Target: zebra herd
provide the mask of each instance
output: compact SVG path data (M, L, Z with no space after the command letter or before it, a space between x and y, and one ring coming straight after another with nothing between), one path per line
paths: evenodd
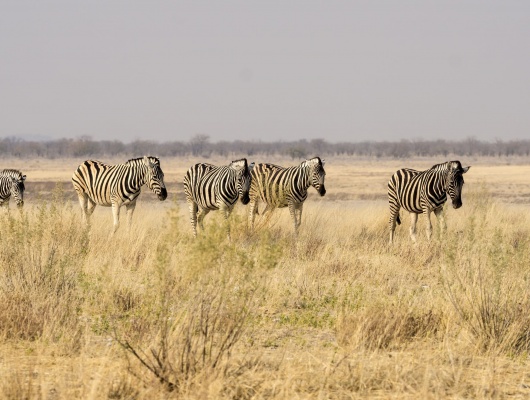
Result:
M265 204L263 214L275 208L288 207L294 226L296 236L300 228L303 204L307 197L309 187L313 186L321 196L326 195L324 161L319 156L304 161L299 165L286 168L267 163L249 164L246 158L234 161L225 167L202 163L194 164L184 175L184 191L189 208L193 235L197 237L197 222L202 230L204 217L212 210L220 210L224 213L227 234L230 239L228 218L237 200L249 205L248 221L252 230L260 201ZM79 165L71 178L82 210L83 220L87 223L96 205L111 207L114 220L113 233L118 229L121 205L126 207L129 227L142 186L147 185L162 202L168 197L164 181L164 175L158 158L149 156L131 159L122 164L108 165L98 161L88 160ZM400 169L391 178L388 184L388 195L390 210L390 243L392 243L396 224L400 224L399 211L401 207L411 214L410 237L416 242L416 224L419 213L427 216L427 235L430 240L432 233L431 212L435 213L442 230L446 229L442 211L448 194L455 209L462 207L461 195L464 182L463 175L471 167L463 167L459 161L449 161L434 166L426 171L418 171L411 169ZM23 204L25 174L13 169L0 170L0 205L7 205L11 196L20 208Z

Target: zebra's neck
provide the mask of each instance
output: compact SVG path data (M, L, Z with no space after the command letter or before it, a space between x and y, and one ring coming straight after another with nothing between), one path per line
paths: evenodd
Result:
M446 200L447 196L447 181L449 172L447 168L437 168L434 170L432 170L430 175L428 179L427 188L428 196L431 203L436 203L432 205L438 205Z
M147 166L143 163L143 159L137 159L135 160L130 160L124 165L128 165L129 180L132 188L139 190L142 186L146 184L147 180Z
M310 171L310 167L308 166L300 166L296 168L298 169L297 174L299 175L297 180L296 181L296 186L298 190L299 193L307 192L307 189L311 186Z

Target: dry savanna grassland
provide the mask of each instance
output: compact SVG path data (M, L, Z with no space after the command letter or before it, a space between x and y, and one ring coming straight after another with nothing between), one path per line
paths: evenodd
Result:
M426 240L424 218L420 216L417 246L408 237L409 218L403 213L393 246L388 246L386 183L394 171L404 166L422 170L445 160L420 158L407 160L329 158L326 165L326 196L321 199L313 189L306 203L299 238L293 238L293 228L286 208L258 218L256 232L246 231L246 207L238 203L231 218L232 242L227 241L220 213L210 213L205 220L206 230L193 240L181 183L185 170L198 159L161 159L170 196L161 204L147 189L141 194L130 231L124 223L113 237L111 209L97 208L89 228L84 226L69 178L81 160L3 160L2 168L21 168L27 176L25 204L22 213L14 206L0 211L0 398L15 399L181 399L217 399L480 398L530 397L530 159L461 159L463 165L473 165L465 177L462 209L445 208L448 230L441 236L433 216L435 234L430 242ZM256 160L292 166L296 161L281 159ZM207 161L219 164L231 161L218 158Z

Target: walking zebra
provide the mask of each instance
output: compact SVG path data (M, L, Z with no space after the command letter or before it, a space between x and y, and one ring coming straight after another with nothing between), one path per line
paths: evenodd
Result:
M425 171L418 171L411 169L400 169L393 175L388 184L388 192L390 211L390 243L392 243L396 224L400 224L399 211L401 207L410 212L411 218L410 236L415 243L416 239L416 225L419 213L424 213L427 218L427 235L430 240L432 233L432 226L429 213L434 212L440 224L442 231L446 228L442 212L448 193L452 201L453 208L457 209L462 206L461 192L464 182L463 175L470 167L463 168L460 161L450 161L436 165Z
M191 167L187 172L184 178L184 190L189 207L192 227L194 236L197 237L197 221L202 230L204 230L203 221L205 216L212 210L222 210L224 213L228 237L230 238L230 233L228 221L229 216L239 197L244 205L249 202L249 190L252 170L254 163L247 165L247 160L244 158L239 160L233 161L227 166L220 167L204 163L198 163Z
M120 208L122 204L126 206L129 226L130 227L137 199L141 191L141 187L145 184L157 195L159 200L163 201L168 197L164 182L164 174L160 166L159 158L148 156L142 158L131 159L122 164L108 165L98 161L88 160L79 165L72 177L73 185L77 193L82 210L84 222L88 223L88 219L93 212L96 205L112 207L114 222L114 233L118 229Z
M279 208L288 207L294 224L295 233L297 235L301 220L303 204L307 197L307 190L312 185L318 192L323 197L326 193L324 182L326 174L324 168L325 161L316 157L305 161L298 166L286 168L271 164L264 163L256 165L252 172L252 181L250 191L249 225L253 229L255 216L258 212L258 205L259 201L263 201L266 205L264 213L273 208Z
M18 207L22 207L24 203L23 199L25 187L24 182L26 178L26 175L23 175L19 170L11 169L5 169L0 172L0 206L8 206L10 198L13 197Z

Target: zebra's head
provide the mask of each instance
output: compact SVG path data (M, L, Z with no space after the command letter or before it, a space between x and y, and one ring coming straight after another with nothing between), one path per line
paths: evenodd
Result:
M448 167L448 174L447 178L446 189L452 201L453 208L457 209L462 206L462 201L461 197L464 181L463 174L469 170L470 166L463 168L460 161L450 161Z
M240 199L243 204L248 204L250 200L249 193L251 181L251 172L254 166L254 161L248 166L246 158L234 161L230 164L230 168L234 169L236 172L236 184Z
M160 201L166 200L167 196L167 191L164 182L164 174L161 168L159 159L155 157L148 156L144 156L143 161L147 168L147 185L157 196Z
M24 182L27 176L20 173L18 173L17 176L11 176L10 178L11 182L10 193L18 207L22 207L24 203L24 195L25 187Z
M326 173L324 169L325 161L319 158L321 157L315 157L304 162L310 167L310 184L316 189L320 196L324 196L326 194L325 183L325 177Z

